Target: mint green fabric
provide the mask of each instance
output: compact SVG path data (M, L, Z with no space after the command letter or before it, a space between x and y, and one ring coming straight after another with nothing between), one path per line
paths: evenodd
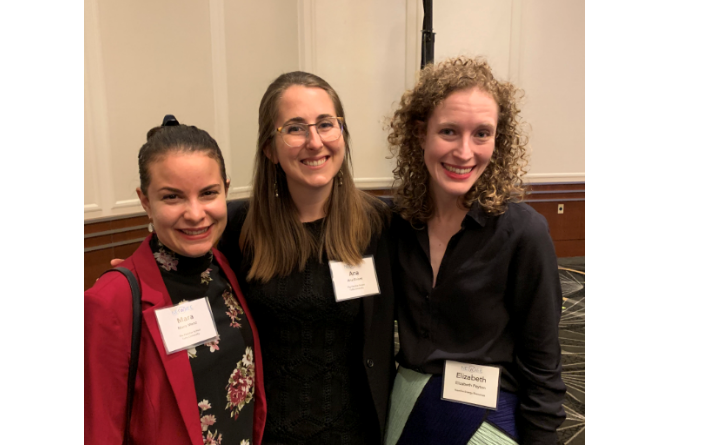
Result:
M466 445L517 445L517 443L497 428L485 421L479 428Z
M387 422L385 438L385 445L395 445L397 442L402 432L410 414L421 392L431 376L430 374L422 374L405 368L400 366L395 380L390 400L390 408Z

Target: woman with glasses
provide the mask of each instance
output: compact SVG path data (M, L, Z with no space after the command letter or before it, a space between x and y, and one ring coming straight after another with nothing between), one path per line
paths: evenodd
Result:
M240 284L260 332L264 361L265 387L268 411L263 444L373 444L382 442L389 392L394 372L393 351L393 298L388 250L385 235L389 212L381 201L357 189L350 173L350 138L342 104L334 88L317 76L302 72L291 72L280 76L269 86L262 99L259 110L259 136L256 151L252 195L249 202L233 202L228 205L229 223L219 246L239 274Z

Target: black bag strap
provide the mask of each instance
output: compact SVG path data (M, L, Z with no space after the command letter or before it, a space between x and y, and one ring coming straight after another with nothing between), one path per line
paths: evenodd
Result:
M128 444L130 432L130 422L132 411L134 390L137 371L140 345L141 323L142 314L141 311L141 290L137 280L130 270L123 267L116 267L105 272L117 271L123 274L127 279L131 288L132 298L132 324L131 347L127 391L126 417L123 444Z

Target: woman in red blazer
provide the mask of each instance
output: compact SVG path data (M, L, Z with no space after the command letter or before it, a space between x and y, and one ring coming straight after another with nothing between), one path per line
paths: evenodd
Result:
M129 442L139 444L196 445L230 443L245 445L260 444L265 424L266 408L262 376L262 359L256 330L235 276L223 255L213 248L226 226L226 192L228 185L222 155L215 141L203 130L179 124L172 116L165 116L163 125L150 131L139 155L141 185L137 192L150 220L150 234L138 249L121 265L135 274L141 288L142 322L138 368L134 393ZM132 325L131 290L125 277L118 273L104 274L85 295L85 444L119 444L123 442ZM204 303L209 305L218 335L176 351L166 345L157 316L158 310L188 303Z

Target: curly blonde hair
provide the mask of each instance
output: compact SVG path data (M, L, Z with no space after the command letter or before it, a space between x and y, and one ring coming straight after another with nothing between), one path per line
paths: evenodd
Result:
M508 202L522 199L525 193L522 177L528 162L526 147L528 139L524 134L519 105L524 92L508 82L500 82L494 78L491 68L483 58L468 58L463 56L445 60L435 65L429 65L424 68L414 89L403 94L398 108L389 122L388 142L393 156L397 157L397 166L393 171L396 182L395 203L401 216L412 223L425 223L434 215L434 204L429 188L430 175L425 164L421 143L428 120L435 108L454 92L475 87L493 97L499 109L494 152L490 163L471 189L459 199L463 208L469 208L477 200L487 213L495 215L504 213Z

